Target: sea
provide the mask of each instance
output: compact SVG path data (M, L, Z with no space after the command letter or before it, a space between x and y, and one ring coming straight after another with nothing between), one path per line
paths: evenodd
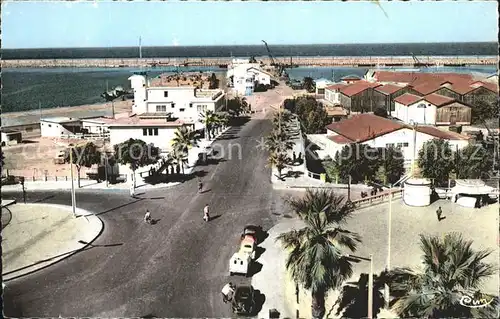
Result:
M129 89L128 77L135 72L145 70L136 68L3 68L1 72L2 91L1 98L2 113L24 111L42 108L50 108L81 105L105 102L100 94L117 86ZM409 44L305 45L269 46L274 56L407 56L413 54L420 56L486 56L497 55L497 43L442 43L440 44ZM125 47L121 48L73 48L41 49L1 49L2 59L46 59L69 58L125 58L138 57L138 48ZM143 57L233 57L266 56L266 51L264 46L236 46L182 47L142 47ZM365 68L327 67L299 67L287 70L291 78L300 80L307 76L317 79L324 78L336 81L347 75L363 76L368 69ZM421 68L421 72L457 72L491 74L496 72L496 66L472 66L463 68L441 67ZM225 72L226 70L215 67L181 67L179 72ZM175 73L178 68L165 67L146 70L150 78L163 73Z

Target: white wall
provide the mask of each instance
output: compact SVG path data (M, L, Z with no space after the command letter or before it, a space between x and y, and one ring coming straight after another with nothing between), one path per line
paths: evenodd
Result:
M40 121L41 135L43 137L60 137L66 135L73 135L74 133L66 128L60 124L56 123L48 122L42 120Z
M340 94L341 93L326 89L325 90L325 99L328 101L332 103L339 104L340 102Z
M131 138L136 139L140 139L146 142L147 144L152 143L156 146L163 150L169 150L171 147L171 142L178 127L170 126L163 126L156 127L152 126L146 127L129 126L119 127L113 126L109 127L110 135L110 144L115 145L125 141ZM145 136L143 130L144 129L158 129L158 135L149 135L149 130Z
M107 125L104 123L99 122L97 121L85 120L81 120L82 125L82 129L88 129L88 132L92 134L99 134L107 132Z
M258 82L260 84L266 85L270 85L271 83L271 79L270 75L267 74L254 69L252 69L248 71L248 72L253 74L255 78L254 81Z
M434 105L426 101L419 101L406 106L395 101L395 116L406 123L415 123L429 125L435 125L436 121L437 107ZM421 108L417 107L421 104L425 104L426 108Z
M132 108L132 114L140 114L146 112L146 102L147 98L146 81L145 76L136 75L129 77L131 83L131 87L134 93L134 104Z
M384 148L391 144L396 147L400 144L407 168L410 164L413 157L413 146L416 145L416 158L418 158L418 153L424 143L435 138L436 137L424 133L416 132L416 144L414 144L414 134L413 130L404 128L375 138L371 140L361 143L373 147L379 147ZM337 144L327 138L325 141L331 144L327 146L326 150L331 158L334 158L335 152L341 149L341 148L347 144ZM467 140L449 140L452 150L465 148L469 144ZM327 135L333 136L332 131L327 130Z

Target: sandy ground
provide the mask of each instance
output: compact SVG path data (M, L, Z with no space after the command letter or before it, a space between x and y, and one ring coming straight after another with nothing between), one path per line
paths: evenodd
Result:
M449 201L440 200L427 207L413 207L407 206L400 200L393 203L391 253L391 267L417 267L421 265L421 251L419 247L419 234L441 236L446 233L457 232L461 233L465 239L473 241L473 249L477 250L482 249L491 250L492 254L484 260L497 266L499 257L498 238L498 203L487 206L480 209L474 209L462 207ZM347 222L346 229L356 232L362 236L362 241L354 255L367 257L372 253L374 258L374 273L376 274L383 270L385 266L387 253L387 205L383 204L356 211L352 219ZM308 291L300 290L299 305L295 300L295 286L288 276L285 285L285 295L291 308L299 310L300 318L311 318L311 297ZM485 293L498 294L499 278L497 274L484 282L483 287ZM354 273L352 279L358 281L360 273L369 273L369 263L361 262L354 265ZM326 303L328 312L336 301L338 295L336 291L328 294ZM435 212L438 206L442 207L445 219L439 222L436 217ZM391 316L380 314L378 316L387 318ZM333 312L330 318L337 317ZM295 228L302 223L298 221Z
M38 110L3 113L1 114L2 126L12 126L39 122L40 117L54 117L58 116L79 117L84 117L110 115L112 114L112 102L104 103L85 105L66 107L54 108ZM128 100L124 101L115 101L114 104L115 113L121 113L130 111L132 107L132 100Z
M31 179L35 176L35 179L41 179L46 175L52 180L55 176L62 177L70 176L70 168L68 164L55 164L54 159L60 152L65 150L70 143L81 142L81 140L70 140L58 141L48 138L37 138L18 145L2 147L5 157L4 173L9 173L9 175L22 176ZM95 168L88 168L82 167L80 177L86 176L85 172L95 171ZM96 144L100 145L103 143L95 141Z

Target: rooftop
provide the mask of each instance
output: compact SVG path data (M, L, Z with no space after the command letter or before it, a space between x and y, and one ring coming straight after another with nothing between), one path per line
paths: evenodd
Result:
M455 101L455 99L445 96L432 93L434 94L426 95L423 99L438 107L443 105L451 103L451 102Z
M364 142L389 133L405 128L412 129L412 127L399 122L380 117L372 114L365 113L356 115L348 119L342 120L339 122L329 124L326 128L340 135L327 137L334 142L340 144L345 144L357 142ZM468 137L454 132L441 130L433 126L416 126L415 130L421 133L433 136L437 138L451 140L465 140L469 139Z
M80 119L79 118L65 117L49 117L47 118L41 118L40 121L55 123L61 124L64 123L71 123L80 121Z
M331 85L327 87L326 88L326 89L333 90L342 88L346 86L347 86L347 84L341 83L337 83L332 85Z
M144 113L145 114L126 116L123 115L114 119L105 117L95 119L107 124L110 127L138 126L152 126L175 127L179 127L188 124L193 124L190 122L184 121L178 120L180 119L167 120L167 115L163 113L158 114Z
M326 128L354 142L363 142L374 138L403 128L403 125L397 122L371 114L364 113L352 116L353 117L335 123L329 124Z
M407 106L416 102L422 99L422 98L423 97L408 93L406 93L394 99L395 102L402 104Z
M401 86L393 84L385 84L385 85L377 87L374 89L376 90L387 95L392 94L404 88L408 87L407 85Z
M378 83L374 83L360 80L360 81L344 87L340 89L341 93L347 96L352 96L360 93L370 88L374 88L379 86L382 85Z

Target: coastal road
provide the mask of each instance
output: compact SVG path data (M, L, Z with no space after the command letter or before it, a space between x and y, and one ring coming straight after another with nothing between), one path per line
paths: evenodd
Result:
M196 188L197 180L193 179L171 189L149 190L134 200L125 194L81 189L76 196L78 207L98 213L106 227L94 245L124 244L119 246L93 248L76 254L68 259L33 274L9 282L4 295L4 313L10 317L52 316L107 317L231 317L230 307L222 302L220 292L222 286L230 280L237 283L250 282L249 278L235 278L228 275L229 258L237 250L240 233L246 224L261 224L266 230L273 225L284 208L280 194L273 191L270 182L270 172L266 165L266 153L256 147L257 140L272 128L269 120L252 120L240 126L233 127L216 142L214 150L224 150L224 159L220 162L198 167L197 171L205 173L204 182L207 192L197 195ZM67 204L71 203L69 192L32 192L27 195L30 202L41 200L46 203ZM202 221L202 210L205 204L210 204L213 220L207 224ZM142 220L146 207L150 210L154 219L160 219L156 225L147 225ZM3 192L3 197L16 194Z

